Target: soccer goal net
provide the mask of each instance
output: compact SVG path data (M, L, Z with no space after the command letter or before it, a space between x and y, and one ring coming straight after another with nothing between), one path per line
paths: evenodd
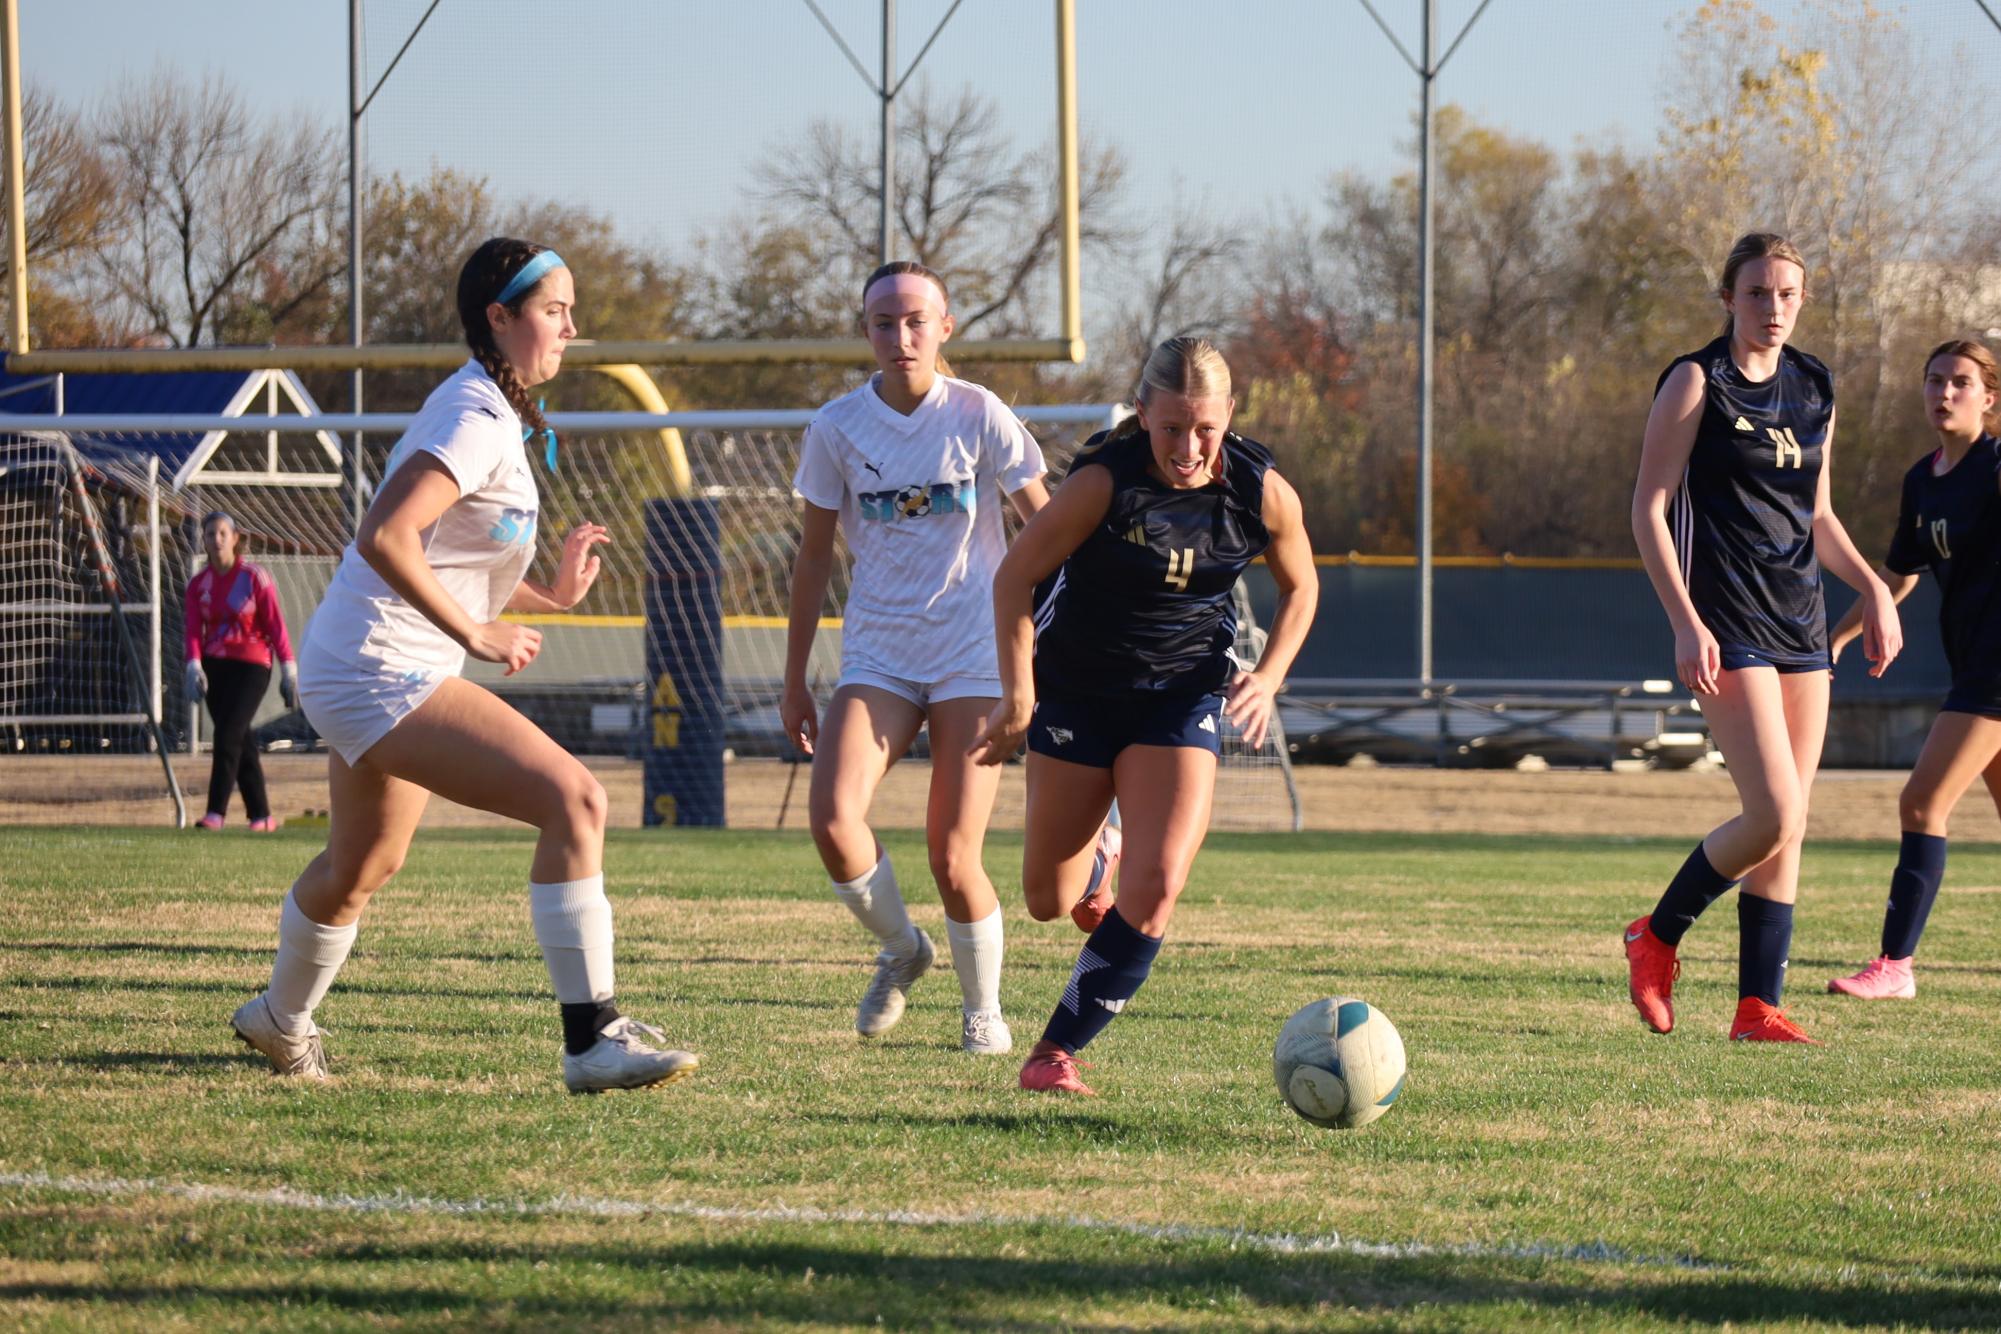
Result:
M664 414L551 414L561 440L554 474L539 467L538 573L553 571L565 532L583 520L604 523L613 533L599 581L586 602L569 614L520 617L543 632L543 650L529 671L507 678L493 665L469 662L466 675L498 692L578 754L655 761L668 749L705 765L797 762L779 719L791 569L801 530L801 503L790 486L809 411ZM321 415L237 423L179 488L162 491L164 711L175 744L187 744L196 721L179 688L179 589L201 563L199 516L217 508L231 514L245 538L245 556L271 572L292 637L302 636L353 531L355 502L349 463L329 464L306 441L333 438L349 450L361 425L364 498L407 418L383 413L362 418ZM1217 827L1267 830L1298 827L1284 734L1278 732L1255 750L1228 734L1216 803ZM1058 476L1086 437L1111 419L1108 405L1019 408ZM837 562L807 673L823 703L838 677L849 554L837 546ZM89 421L89 437L106 450L222 424L164 418L116 423ZM256 719L265 746L313 743L303 717L283 710L274 691ZM1263 644L1249 591L1239 589L1240 655L1249 661ZM648 812L653 822L702 822L675 800ZM70 562L66 577L82 580L89 571ZM34 578L55 578L53 555Z

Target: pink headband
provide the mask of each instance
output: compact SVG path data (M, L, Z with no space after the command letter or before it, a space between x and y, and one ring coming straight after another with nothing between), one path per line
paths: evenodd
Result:
M936 283L921 275L906 273L895 273L880 278L865 291L864 306L865 310L876 300L886 295L911 298L934 305L942 312L946 306L945 295Z

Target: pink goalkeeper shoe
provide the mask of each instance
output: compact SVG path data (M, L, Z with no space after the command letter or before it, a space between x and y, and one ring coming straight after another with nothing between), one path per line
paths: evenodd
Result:
M193 828L199 830L213 832L220 831L224 825L224 816L214 812L208 812L197 821Z
M280 827L279 821L274 816L268 816L260 819L252 820L248 826L250 831L256 833L273 833Z
M1827 991L1865 999L1913 999L1916 994L1911 958L1892 959L1886 955L1878 957L1854 975L1830 980Z

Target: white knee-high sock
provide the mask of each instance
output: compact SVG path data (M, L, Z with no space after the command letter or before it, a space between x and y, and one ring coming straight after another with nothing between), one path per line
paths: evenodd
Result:
M975 922L962 923L947 917L946 926L954 966L961 984L964 1008L968 1011L996 1011L1000 1009L999 987L1003 953L1003 927L1001 910L998 904L987 917Z
M572 882L530 883L530 908L534 929L559 1004L606 1003L614 995L613 937L612 914L601 874Z
M875 936L885 950L898 958L907 958L916 948L915 931L899 891L889 857L885 851L871 870L851 882L833 882L833 891L859 922Z
M323 999L350 952L358 932L358 922L342 926L321 925L308 918L296 901L295 888L284 900L279 927L279 944L265 1000L275 1022L285 1031L299 1037L310 1030L312 1012Z

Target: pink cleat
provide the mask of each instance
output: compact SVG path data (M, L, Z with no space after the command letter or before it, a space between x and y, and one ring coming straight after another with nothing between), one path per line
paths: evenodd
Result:
M1914 999L1916 994L1911 958L1892 959L1884 955L1878 957L1854 975L1830 980L1827 988L1829 992L1847 995L1862 999Z
M1071 916L1077 927L1088 935L1101 925L1115 902L1113 879L1122 855L1122 832L1118 826L1106 823L1099 833L1097 857L1103 859L1103 870L1095 890L1073 905Z
M1624 945L1629 964L1629 994L1644 1023L1655 1032L1665 1034L1673 1029L1672 990L1680 971L1676 948L1663 942L1650 931L1650 915L1635 920L1624 931Z
M254 820L249 823L249 830L254 833L273 833L280 827L279 821L273 816L269 816Z
M1070 1052L1058 1048L1051 1051L1032 1054L1019 1073L1019 1085L1023 1090L1072 1093L1086 1096L1096 1096L1095 1091L1083 1084L1077 1073L1080 1064Z
M208 812L201 817L193 827L198 830L212 832L220 831L224 825L224 818L221 814L214 812Z
M1807 1035L1779 1009L1757 997L1741 997L1729 1034L1731 1040L1823 1045Z

